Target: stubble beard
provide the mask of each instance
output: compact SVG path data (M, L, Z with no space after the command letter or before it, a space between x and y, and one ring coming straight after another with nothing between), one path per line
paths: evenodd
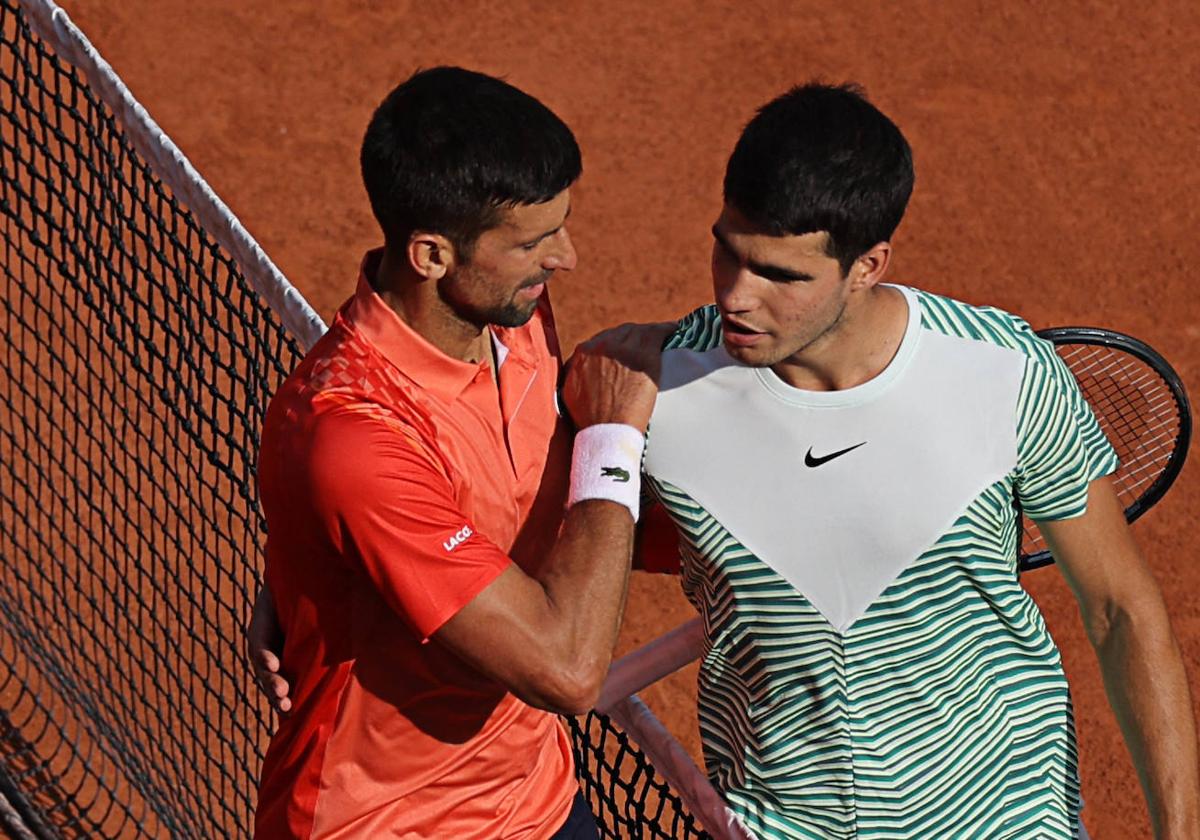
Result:
M538 299L517 301L516 294L521 290L547 282L553 273L549 270L544 269L537 274L525 280L513 293L506 304L493 310L489 314L489 323L502 327L509 328L520 327L527 323L531 318L538 305Z
M455 301L456 296L443 293L443 298L461 318L482 328L488 325L506 328L513 328L525 325L532 317L537 307L538 299L528 300L517 300L516 295L520 290L548 281L553 272L544 269L537 274L525 280L510 295L507 301L501 303L476 305L460 299ZM461 285L468 289L477 288L482 284L476 277L469 275L465 278L459 278Z
M491 310L487 315L487 322L493 325L505 328L515 328L525 325L532 317L537 305L537 299L526 302L518 302L511 299L507 305Z

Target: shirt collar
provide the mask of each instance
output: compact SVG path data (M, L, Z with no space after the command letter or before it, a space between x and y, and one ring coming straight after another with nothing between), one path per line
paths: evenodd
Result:
M368 252L362 261L355 293L342 309L342 316L403 374L422 388L450 400L457 399L484 368L484 363L471 363L450 357L427 341L392 310L373 289L368 277L377 267L383 250L377 249Z

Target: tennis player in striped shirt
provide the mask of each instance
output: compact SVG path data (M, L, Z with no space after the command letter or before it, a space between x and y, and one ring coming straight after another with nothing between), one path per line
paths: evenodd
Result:
M914 184L910 148L897 127L853 88L812 84L794 89L765 106L746 127L727 165L724 208L712 229L714 304L691 313L669 339L644 459L647 484L679 530L681 585L705 621L706 643L699 678L699 713L707 771L747 827L759 838L1073 838L1081 836L1079 778L1071 699L1059 655L1036 606L1017 581L1018 503L1043 531L1080 606L1114 708L1142 782L1156 838L1200 838L1195 727L1183 665L1158 586L1136 548L1109 480L1117 459L1070 374L1051 348L1017 316L882 282L892 260L892 239Z

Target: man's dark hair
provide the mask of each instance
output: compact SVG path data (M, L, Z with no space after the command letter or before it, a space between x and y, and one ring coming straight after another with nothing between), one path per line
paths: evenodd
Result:
M910 146L894 123L868 102L862 90L854 85L832 86L812 82L792 89L763 107L745 128L728 162L724 183L724 200L769 235L781 236L828 231L827 255L837 259L844 275L856 259L878 242L890 239L902 217L912 190L914 178Z
M504 208L547 202L572 184L582 172L580 150L570 129L540 101L497 78L456 67L438 67L418 72L394 89L377 108L368 126L361 149L361 171L371 205L388 243L401 244L417 228L443 234L468 259L478 236L499 223Z

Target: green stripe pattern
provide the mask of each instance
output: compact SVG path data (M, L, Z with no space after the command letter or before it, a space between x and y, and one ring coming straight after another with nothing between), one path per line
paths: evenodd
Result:
M706 641L698 685L699 716L706 765L712 781L758 838L1075 838L1078 819L1079 790L1072 706L1059 655L1036 606L1018 583L1015 559L1019 535L1013 497L1036 518L1066 518L1084 512L1088 481L1115 468L1115 457L1072 378L1051 347L1013 315L918 292L924 329L1007 346L1026 355L1026 374L1014 418L1018 429L1018 464L1009 475L984 490L932 547L913 561L846 632L840 633L791 585L751 553L681 489L649 476L648 486L670 514L680 533L682 587L704 621ZM707 306L684 319L666 346L706 351L720 343L719 315Z

